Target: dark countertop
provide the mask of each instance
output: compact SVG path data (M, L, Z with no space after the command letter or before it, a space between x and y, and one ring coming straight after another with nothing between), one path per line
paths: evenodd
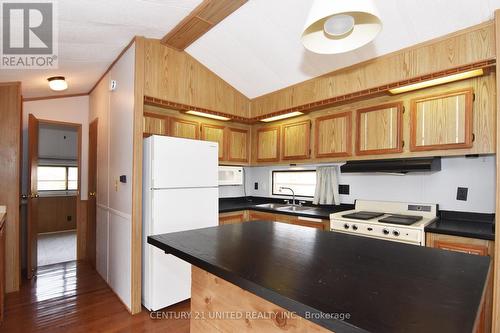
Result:
M316 229L280 223L259 221L251 223L234 224L147 237L149 243L277 305L304 317L307 311L319 314L348 313L351 317L345 321L315 317L311 321L338 333L348 332L413 333L430 332L451 333L472 332L490 266L490 257L477 256L338 233L321 231Z
M284 203L283 199L256 197L240 197L236 198L223 198L219 199L219 213L231 212L245 210L251 210L274 213L289 215L309 217L315 218L328 219L330 214L336 212L354 209L354 205L348 204L321 206L310 206L314 209L308 211L296 212L287 211L265 208L255 206L257 205L267 203Z
M459 236L480 239L490 240L495 241L494 221L495 219L495 214L470 213L466 212L444 211L440 211L440 217L425 228L426 232Z

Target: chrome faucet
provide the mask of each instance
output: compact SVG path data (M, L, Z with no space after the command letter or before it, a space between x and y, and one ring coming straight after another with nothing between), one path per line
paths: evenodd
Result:
M290 190L292 193L292 206L295 206L296 205L295 200L295 194L293 189L288 187L280 187L279 190L281 191L285 189Z

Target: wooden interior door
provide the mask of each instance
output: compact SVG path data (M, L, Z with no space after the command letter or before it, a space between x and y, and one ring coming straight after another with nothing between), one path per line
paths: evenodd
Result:
M27 276L29 280L34 276L37 266L37 249L38 199L39 198L37 186L38 151L39 120L30 113L28 121L28 164L29 168L28 183L29 191L28 199L27 222Z
M89 126L89 134L88 175L88 188L87 219L87 258L93 268L96 268L96 202L97 180L97 145L98 123L96 118Z

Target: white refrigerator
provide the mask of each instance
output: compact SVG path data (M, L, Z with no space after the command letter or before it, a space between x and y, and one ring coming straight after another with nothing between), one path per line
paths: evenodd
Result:
M191 284L191 265L147 243L147 237L153 235L209 227L218 225L218 144L214 142L201 141L161 136L152 136L144 139L143 172L143 225L142 304L152 312L190 298Z

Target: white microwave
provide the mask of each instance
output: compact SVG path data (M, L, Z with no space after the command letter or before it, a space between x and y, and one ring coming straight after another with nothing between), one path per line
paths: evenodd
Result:
M243 167L227 166L219 166L218 173L218 182L219 186L234 185L243 185L243 181L244 173Z

